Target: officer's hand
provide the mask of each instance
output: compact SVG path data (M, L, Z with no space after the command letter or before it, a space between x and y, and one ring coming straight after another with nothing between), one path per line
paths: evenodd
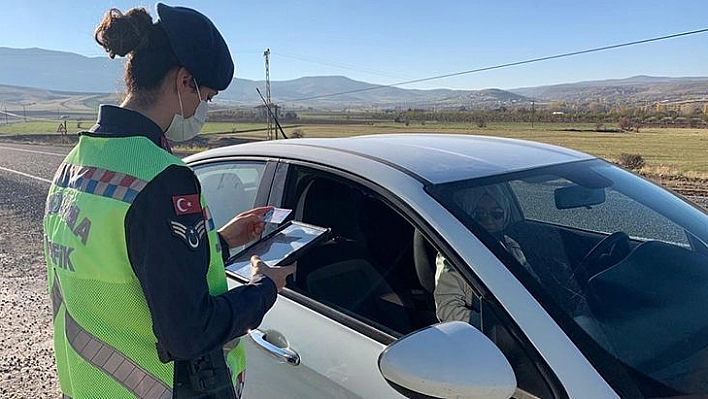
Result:
M265 227L265 223L262 218L267 211L273 207L270 206L251 209L251 210L242 213L233 218L220 229L218 231L229 245L230 249L247 243L260 236Z
M296 271L296 263L288 266L269 266L265 263L257 256L251 256L251 278L257 274L263 274L270 278L276 285L278 292L285 286L286 280L287 277Z

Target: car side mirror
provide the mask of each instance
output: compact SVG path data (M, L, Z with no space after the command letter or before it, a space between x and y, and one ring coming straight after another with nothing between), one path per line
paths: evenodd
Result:
M477 329L466 323L458 321L453 321L430 326L403 337L387 347L379 357L378 364L381 374L392 387L405 396L418 398L423 397L473 399L509 399L513 394L517 385L515 375L512 368L502 353L493 342Z

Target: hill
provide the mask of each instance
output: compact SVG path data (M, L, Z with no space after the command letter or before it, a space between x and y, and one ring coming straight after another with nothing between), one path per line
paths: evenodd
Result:
M562 102L582 108L599 104L606 107L621 105L637 106L658 103L708 102L708 77L695 77L677 78L638 76L625 79L605 80L503 90L492 88L480 90L455 90L445 89L419 90L377 85L353 80L343 76L312 76L286 81L271 81L271 90L273 101L287 108L356 109L492 109L536 102ZM72 53L33 48L27 49L0 48L0 86L0 101L17 107L24 103L36 103L33 109L39 109L40 104L56 108L93 108L100 102L118 102L118 93L123 90L122 75L123 59L111 60L107 57L87 57ZM264 88L265 82L234 78L233 84L217 97L217 104L228 107L239 106L254 107L262 103L255 88Z
M708 101L708 77L685 77L679 78L640 76L630 77L632 78L582 82L547 86L514 89L510 91L526 97L547 101L559 101L576 104L580 106L596 103L611 105L642 105L654 103L679 103L683 102Z
M471 91L443 89L425 90L405 89L356 81L343 76L315 76L286 81L271 81L271 91L274 102L291 107L348 108L388 107L393 108L426 108L445 107L445 108L466 106L485 107L494 107L501 103L512 101L529 101L524 96L497 89ZM256 86L262 90L265 85L264 81L253 81L236 78L230 87L220 94L220 101L227 101L244 105L257 105L262 102L256 91Z
M93 92L108 93L122 90L121 74L123 63L106 57L87 57L73 53L32 48L26 49L17 49L0 47L0 84L16 86L39 88L58 91L77 92Z

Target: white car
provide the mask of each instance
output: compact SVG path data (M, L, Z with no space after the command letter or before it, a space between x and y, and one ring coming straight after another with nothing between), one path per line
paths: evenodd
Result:
M251 398L576 398L695 397L708 395L708 216L703 209L660 187L601 159L568 149L526 141L462 135L401 134L334 139L295 139L250 143L207 151L185 158L197 173L217 227L240 211L263 205L292 209L291 219L331 228L335 237L300 258L297 272L260 325L247 336L248 370L245 396ZM450 270L464 283L469 297L457 305L470 307L468 322L437 319L436 280ZM502 219L493 212L470 209L466 194L485 186L504 193L506 206L503 235L480 223L478 217ZM231 288L247 282L246 278L229 275Z

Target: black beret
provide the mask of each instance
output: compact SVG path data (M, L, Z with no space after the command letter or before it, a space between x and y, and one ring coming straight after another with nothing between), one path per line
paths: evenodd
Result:
M220 91L226 89L233 79L234 71L234 64L225 40L211 21L204 15L192 9L184 7L174 7L160 3L156 6L159 19L167 34L173 51L180 62L194 77L198 84Z

